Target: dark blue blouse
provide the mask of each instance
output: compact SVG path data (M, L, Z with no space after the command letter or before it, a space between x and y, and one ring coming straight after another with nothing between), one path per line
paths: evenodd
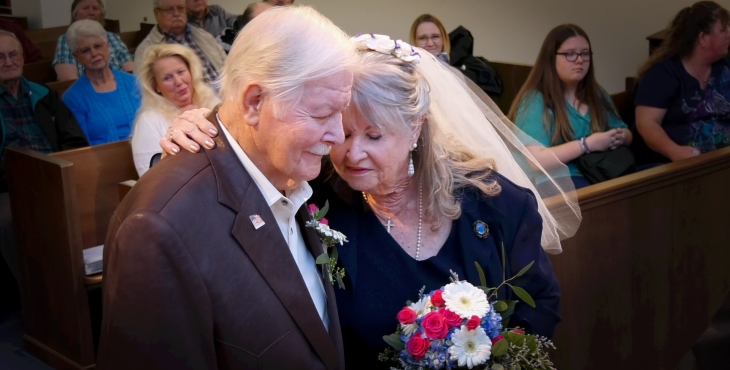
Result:
M417 301L419 290L425 286L426 293L448 284L451 270L461 279L480 285L475 261L485 270L488 286L494 287L502 282L503 272L500 246L503 242L508 261L505 273L508 277L534 260L535 264L527 274L515 280L515 284L526 289L536 301L538 308L534 309L523 303L519 304L508 326L520 326L543 335L551 336L555 325L560 321L559 310L560 288L550 263L540 244L542 223L534 197L530 191L516 186L503 177L495 174L497 180L502 186L502 193L494 197L486 197L474 189L467 189L460 194L463 209L461 217L453 222L450 234L437 255L426 260L416 261L399 246L364 202L361 193L350 190L341 180L335 181L334 187L341 191L334 192L331 187L315 190L314 203L321 207L329 199L330 210L326 216L331 228L343 232L348 238L349 242L338 248L340 264L346 269L345 290L335 289L348 367L388 369L394 363L378 362L378 355L388 347L381 337L395 332L398 324L396 315L410 301ZM485 239L479 237L473 228L478 221L488 224L489 234ZM515 299L507 291L501 290L500 299Z

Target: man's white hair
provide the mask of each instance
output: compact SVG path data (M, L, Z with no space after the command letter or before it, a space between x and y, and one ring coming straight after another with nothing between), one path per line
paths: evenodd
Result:
M354 47L349 38L343 31L328 19L312 8L307 6L274 7L263 12L246 25L238 35L227 58L219 81L221 99L225 102L229 101L238 103L244 88L251 83L259 84L265 93L273 99L276 114L279 118L283 113L281 106L294 106L302 96L303 86L306 82L327 77L344 70L352 70L356 64Z
M66 32L66 37L69 48L72 53L77 52L78 40L81 37L97 37L107 41L107 32L101 24L94 20L86 19L76 21L70 25Z

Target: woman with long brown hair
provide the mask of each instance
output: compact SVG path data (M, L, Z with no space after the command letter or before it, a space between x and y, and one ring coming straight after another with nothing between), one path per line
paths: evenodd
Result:
M655 152L640 160L647 163L658 163L681 160L730 145L730 64L726 58L730 41L728 26L730 18L728 11L713 1L701 1L681 10L675 17L662 44L639 70L639 80L635 97L637 130L649 148Z
M533 69L512 104L508 116L519 128L539 142L549 148L558 159L567 165L576 188L584 187L591 184L583 176L573 161L585 153L607 151L622 145L628 146L631 142L632 136L626 125L619 117L608 94L596 81L592 64L592 51L589 39L585 31L575 24L563 24L552 29L545 38Z

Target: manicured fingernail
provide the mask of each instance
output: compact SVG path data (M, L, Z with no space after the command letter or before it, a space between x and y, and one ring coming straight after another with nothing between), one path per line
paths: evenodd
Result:
M199 151L199 147L197 145L193 144L191 146L190 144L190 149L195 152Z
M218 133L218 131L216 129L212 128L208 130L210 131L209 132L213 135L217 135Z
M214 143L212 141L208 140L207 139L204 143L206 147L206 148L211 149L214 147Z
M175 147L173 148L172 149L173 155L178 153L179 152L179 148Z

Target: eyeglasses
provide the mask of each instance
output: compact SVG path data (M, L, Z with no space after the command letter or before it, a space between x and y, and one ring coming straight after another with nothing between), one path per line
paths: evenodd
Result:
M578 57L579 56L580 56L583 62L588 62L591 60L592 52L574 53L576 52L568 52L562 53L558 52L555 54L560 55L564 55L567 61L570 62L576 62Z
M6 54L0 53L0 64L5 64L6 60L10 60L14 62L16 62L20 60L22 56L19 52L15 51Z
M173 6L162 8L156 8L156 10L158 10L168 15L172 15L176 12L181 13L185 13L186 9L186 7L181 5L177 6Z
M425 44L430 40L434 42L438 42L441 38L441 36L439 35L434 35L430 36L426 35L422 35L417 38L417 42Z

